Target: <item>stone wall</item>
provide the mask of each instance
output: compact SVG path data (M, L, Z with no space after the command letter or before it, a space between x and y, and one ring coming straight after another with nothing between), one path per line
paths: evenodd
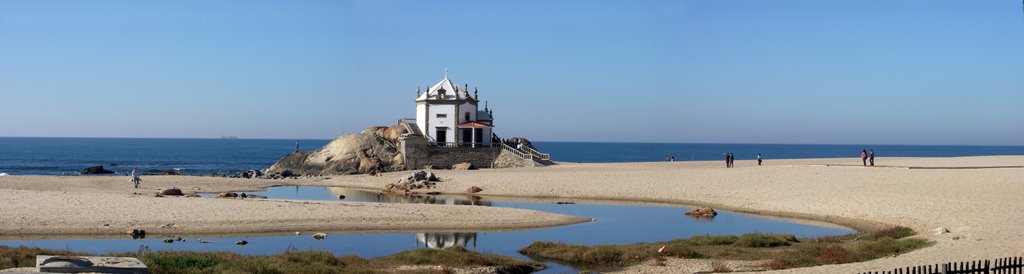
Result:
M479 168L490 168L502 150L499 148L452 148L430 147L428 145L427 139L419 136L406 136L401 138L399 146L404 159L405 169L409 170L422 169L427 166L446 169L455 164L468 162Z
M429 150L425 165L417 167L422 168L428 164L436 168L449 168L455 164L468 162L479 168L490 168L502 150L499 148L443 148L431 147Z
M422 169L424 166L429 164L429 155L430 151L428 147L428 141L426 138L419 136L404 136L399 139L399 146L400 152L403 156L404 160L404 165L406 170Z

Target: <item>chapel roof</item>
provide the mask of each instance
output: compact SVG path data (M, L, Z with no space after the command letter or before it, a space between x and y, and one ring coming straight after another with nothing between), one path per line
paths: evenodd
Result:
M475 99L468 95L468 91L460 87L448 78L447 70L445 70L444 78L439 82L431 87L417 98L417 101L430 99L433 100L438 100L438 94L443 90L445 95L440 99L447 100Z

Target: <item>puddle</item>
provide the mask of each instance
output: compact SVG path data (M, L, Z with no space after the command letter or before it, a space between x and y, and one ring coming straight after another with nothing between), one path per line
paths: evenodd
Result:
M152 250L230 251L242 254L264 255L280 253L289 249L329 251L337 255L357 255L365 257L385 256L404 250L419 248L443 248L457 245L481 252L500 254L530 260L516 251L535 241L551 241L591 245L664 241L701 235L733 235L756 232L793 234L799 237L814 237L854 233L851 229L832 226L820 226L797 221L724 211L720 211L718 216L709 220L695 219L683 215L688 207L663 205L640 205L600 204L589 201L569 199L538 199L518 200L513 198L468 196L464 195L406 196L381 195L377 192L350 188L306 186L280 186L269 188L265 191L245 193L266 196L273 199L314 200L338 201L338 195L345 195L344 201L397 203L419 203L520 208L594 218L593 222L541 229L497 232L459 233L365 233L329 234L325 240L314 240L310 234L294 235L202 238L210 243L200 243L195 237L169 244L161 242L163 238L126 239L0 240L0 245L15 246L26 246L97 253L136 251L143 247ZM541 273L574 273L579 271L571 267L550 262L542 262L550 267ZM244 246L234 245L236 241L244 239L250 243ZM576 204L555 204L558 202L573 202Z

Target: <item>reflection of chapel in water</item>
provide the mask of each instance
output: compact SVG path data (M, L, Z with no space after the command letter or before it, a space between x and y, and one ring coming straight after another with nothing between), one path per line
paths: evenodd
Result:
M476 244L477 233L448 233L443 232L439 233L416 233L416 247L419 248L422 242L424 248L439 249L449 248L455 246L467 248L470 241L472 242L472 249L476 249L477 243Z

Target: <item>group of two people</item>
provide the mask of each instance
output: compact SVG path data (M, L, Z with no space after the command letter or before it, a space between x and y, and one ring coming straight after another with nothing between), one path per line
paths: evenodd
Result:
M863 165L867 167L870 162L870 166L874 166L874 163L875 153L872 148L869 153L868 150L862 150L861 159L862 157Z

